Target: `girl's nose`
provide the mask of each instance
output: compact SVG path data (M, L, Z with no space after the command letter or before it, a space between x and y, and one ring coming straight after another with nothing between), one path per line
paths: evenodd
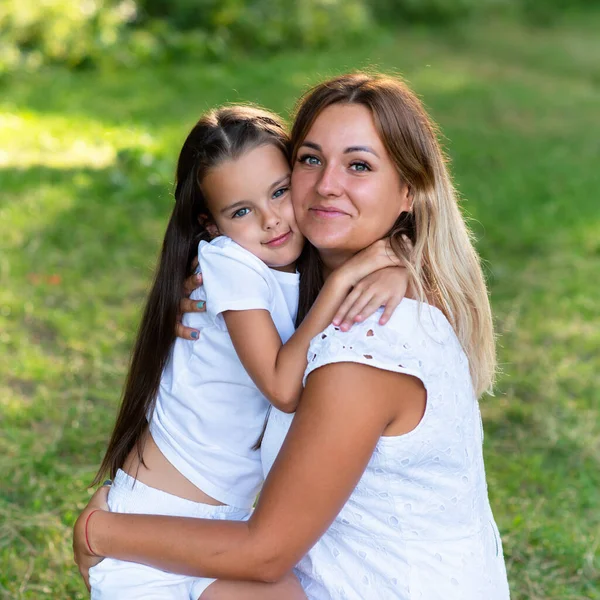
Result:
M279 224L281 220L279 213L272 210L270 210L264 214L263 225L266 230L276 229Z

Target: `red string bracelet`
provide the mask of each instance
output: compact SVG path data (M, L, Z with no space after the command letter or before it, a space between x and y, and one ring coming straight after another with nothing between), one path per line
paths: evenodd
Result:
M90 519L90 518L94 513L99 511L101 509L93 509L88 515L86 519L84 527L86 544L88 549L91 554L95 556L99 556L93 550L89 542L88 531L88 523Z

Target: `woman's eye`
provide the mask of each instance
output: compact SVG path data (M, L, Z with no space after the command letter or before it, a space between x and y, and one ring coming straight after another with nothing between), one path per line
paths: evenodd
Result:
M232 217L235 218L243 217L244 216L250 213L250 209L248 208L241 208L234 213Z
M305 164L314 166L318 166L320 164L320 160L315 156L311 155L304 155L299 158L299 162Z
M366 172L371 170L368 164L364 162L360 161L356 161L352 163L351 162L350 168L355 171L358 172Z
M285 195L285 194L289 189L289 187L282 187L274 192L273 197L275 199L279 198Z

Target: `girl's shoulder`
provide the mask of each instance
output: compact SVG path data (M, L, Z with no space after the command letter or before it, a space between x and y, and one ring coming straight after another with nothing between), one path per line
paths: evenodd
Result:
M241 263L246 264L251 268L260 272L269 271L267 265L254 255L230 238L226 236L219 236L208 242L203 240L199 242L198 251L198 258L201 265L203 260L213 260L219 257L225 257Z

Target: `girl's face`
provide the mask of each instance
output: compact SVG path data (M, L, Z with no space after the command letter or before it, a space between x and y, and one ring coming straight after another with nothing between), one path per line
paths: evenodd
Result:
M370 110L362 105L341 103L329 106L319 114L298 151L296 162L293 166L292 183L294 209L300 230L319 251L327 267L333 268L354 254L387 234L402 211L410 210L409 187L402 182L396 167L380 139Z
M228 236L272 268L293 271L304 244L304 239L297 226L291 201L290 188L290 169L286 158L278 148L272 145L265 145L250 150L237 159L225 161L209 171L200 184L209 208L217 233Z

